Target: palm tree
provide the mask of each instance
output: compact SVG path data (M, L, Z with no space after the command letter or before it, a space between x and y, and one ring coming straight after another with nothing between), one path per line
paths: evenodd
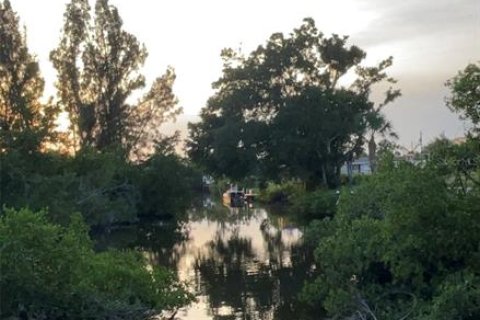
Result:
M377 135L381 135L383 137L398 138L397 134L393 131L393 127L390 121L388 121L382 111L384 107L398 98L401 94L400 90L390 86L385 93L383 101L376 105L372 105L372 109L367 118L368 129L367 133L368 147L368 155L372 172L376 171L376 156L377 144L375 139ZM352 84L352 89L368 97L370 95L373 85L385 81L391 84L396 84L396 79L389 77L384 70L393 64L393 58L390 57L380 62L377 67L358 67L356 70L358 77L356 81Z
M388 140L388 138L393 139L398 139L398 135L393 131L393 127L390 121L387 120L384 114L380 113L380 109L376 109L372 118L368 123L369 124L368 141L368 156L372 173L376 171L377 159L377 148L376 137L380 135L383 138Z

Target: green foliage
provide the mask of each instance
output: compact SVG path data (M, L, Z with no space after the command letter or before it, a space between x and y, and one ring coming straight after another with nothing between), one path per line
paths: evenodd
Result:
M474 125L478 126L480 123L480 63L474 64L473 63L468 65L465 69L461 71L452 79L447 82L447 86L451 89L451 96L447 98L447 104L451 110L461 114L462 118L470 120Z
M315 255L320 274L315 283L308 285L303 294L304 299L314 305L321 305L330 315L363 317L367 319L391 319L404 317L408 319L475 319L479 317L478 301L480 224L480 189L473 185L467 193L459 189L433 166L422 168L406 163L389 166L383 165L379 173L366 180L356 188L353 194L341 193L337 213L333 219L314 223L306 239L317 244Z
M309 189L321 185L332 187L339 185L340 166L355 154L361 152L368 129L379 132L388 126L380 108L399 96L399 91L389 88L384 103L376 107L369 99L371 87L378 82L395 82L384 73L393 61L390 57L377 67L365 68L359 66L366 53L356 46L347 46L347 37L332 36L327 38L319 32L312 19L305 19L303 24L288 35L274 33L266 43L245 57L229 48L222 51L224 63L223 76L212 85L217 90L201 113L201 123L189 124L190 136L187 146L190 158L209 172L218 176L225 175L235 180L253 174L277 181L295 178L308 182ZM352 87L346 88L339 85L339 81L351 69L356 69L357 76Z
M14 152L0 155L1 167L0 177L2 182L0 188L2 205L18 208L26 206L34 210L49 208L49 214L56 222L65 223L69 220L68 212L81 212L89 225L107 225L122 222L128 222L135 221L137 216L138 192L130 176L135 168L128 164L118 155L111 153L100 154L96 152L86 150L74 158L53 154L42 154L24 155Z
M480 185L480 178L478 172L480 161L480 139L477 137L468 136L465 142L459 144L455 144L443 137L436 140L424 148L429 159L428 165L434 168L460 191L464 193L468 192L472 187Z
M472 272L458 272L447 276L443 282L439 285L440 289L438 294L433 297L431 305L425 308L424 316L419 318L423 320L450 319L457 319L472 320L477 319L480 315L479 307L480 303L480 277L476 274Z
M336 211L336 204L338 197L337 192L330 190L321 189L312 192L302 193L293 198L292 205L289 209L289 211L296 215L304 218L309 220L316 219L323 219L328 217L332 217Z
M44 212L35 213L27 209L16 211L7 209L0 219L1 271L0 278L2 317L15 316L23 314L33 318L118 319L142 319L156 311L177 308L191 301L191 296L172 274L161 268L154 267L152 272L148 271L145 261L139 253L112 251L100 253L95 253L85 225L79 215L71 215L70 223L64 227L49 222Z
M225 177L219 177L214 179L213 184L209 186L209 192L213 194L215 198L216 197L222 197L223 193L231 187L232 181L229 179Z
M201 174L186 164L177 156L173 154L163 154L158 152L138 167L138 185L140 196L139 211L142 215L161 216L174 216L183 211L189 206L194 195L194 190L201 190Z
M49 207L49 216L62 225L68 221L70 212L81 212L88 225L102 226L136 221L139 210L174 213L188 205L193 174L178 158L153 158L143 165L131 163L127 160L143 161L155 150L154 145L171 150L172 143L177 141L178 136L166 137L160 134L159 127L163 122L176 116L180 110L172 90L175 74L170 67L163 76L156 79L151 88L134 106L126 102L130 95L145 85L144 77L137 72L146 59L147 51L134 36L123 30L123 23L116 8L110 5L107 0L97 0L93 16L87 0L73 0L67 5L63 33L59 46L51 54L51 59L58 72L59 105L69 113L74 144L80 143L80 150L73 157L43 152L46 142L55 147L54 119L59 109L51 103L43 104L39 102L44 86L37 62L26 47L26 35L19 31L19 20L6 0L0 6L0 83L0 128L0 203L16 208L27 207L36 210ZM70 151L77 151L76 144Z
M73 157L70 170L76 174L78 184L75 187L75 203L78 209L83 215L88 224L93 225L108 225L123 222L131 222L137 220L138 207L140 199L138 187L135 180L135 173L138 169L131 164L123 160L122 154L116 153L99 153L93 150L85 150Z
M259 199L262 202L270 204L285 204L292 203L293 199L297 197L305 192L303 184L298 182L288 181L280 184L268 183L266 188L261 191Z
M0 117L0 152L7 152L15 149L26 153L39 151L44 143L55 141L55 135L53 131L55 118L59 109L50 102L44 104L39 101L43 93L44 81L41 77L38 63L33 55L28 50L25 33L20 31L19 19L13 10L8 0L4 0L0 5Z
M74 157L64 156L52 153L25 155L14 151L0 155L0 196L1 204L17 208L28 207L34 210L48 208L49 216L58 223L65 224L69 219L68 212L81 212L87 224L93 226L106 226L120 223L135 222L140 215L175 216L181 213L190 205L194 189L201 182L201 178L197 172L189 167L173 154L165 155L158 153L147 161L140 164L126 162L122 154L110 152L100 153L94 150L85 149Z
M340 89L332 90L327 90L317 87L307 87L296 97L292 97L276 116L271 128L271 139L269 146L275 146L274 149L268 148L273 158L270 162L271 166L276 161L275 167L284 167L289 168L290 174L309 182L309 186L327 185L331 187L339 185L339 171L344 161L354 153L360 153L363 135L367 125L366 115L371 108L371 104L362 96L352 91Z

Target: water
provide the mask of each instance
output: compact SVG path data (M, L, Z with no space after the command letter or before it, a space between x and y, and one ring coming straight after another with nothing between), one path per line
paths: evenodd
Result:
M302 243L302 228L297 226L286 216L272 214L263 208L245 209L223 207L209 202L206 207L191 210L188 221L177 223L151 223L120 229L100 238L99 245L105 247L129 247L142 251L152 265L164 265L176 270L180 279L187 282L189 287L197 296L197 301L177 313L175 320L266 319L310 319L296 297L304 283L312 277L312 253Z

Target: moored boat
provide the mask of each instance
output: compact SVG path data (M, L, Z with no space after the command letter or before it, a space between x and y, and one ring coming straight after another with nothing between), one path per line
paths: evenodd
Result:
M244 192L239 190L235 187L230 187L230 189L223 193L222 198L223 204L230 207L243 207L245 204L245 194Z

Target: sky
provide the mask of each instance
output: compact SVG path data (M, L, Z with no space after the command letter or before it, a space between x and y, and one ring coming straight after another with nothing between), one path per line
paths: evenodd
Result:
M213 92L210 84L221 76L221 65L220 52L222 48L231 47L247 53L264 43L272 33L279 32L289 33L300 24L305 17L313 17L318 29L328 36L333 33L349 36L349 44L359 46L368 53L364 65L373 65L390 56L394 56L394 64L389 70L389 74L398 80L397 86L402 90L402 97L385 109L386 113L400 137L399 143L408 148L417 144L421 131L424 144L443 134L450 138L462 136L469 125L461 120L446 107L444 101L449 92L444 83L468 64L480 61L480 2L476 0L407 0L397 1L375 0L245 0L241 1L221 0L183 0L169 1L147 0L110 0L110 4L115 5L123 19L125 30L135 35L148 48L149 56L144 66L143 73L150 82L165 72L166 66L173 66L177 75L174 90L185 113L176 122L165 127L166 131L178 129L185 131L187 121L197 121L199 112ZM54 95L56 74L48 58L50 51L58 45L66 0L9 0L27 29L27 37L30 50L37 55L46 83L46 95Z

